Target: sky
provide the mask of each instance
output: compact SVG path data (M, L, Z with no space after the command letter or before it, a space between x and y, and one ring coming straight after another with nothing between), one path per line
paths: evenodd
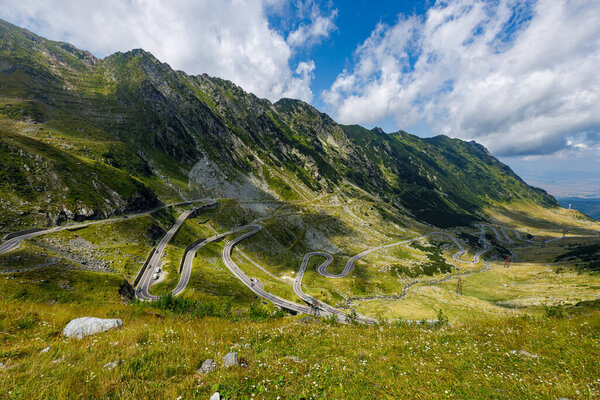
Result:
M425 137L441 134L479 142L531 184L544 188L554 195L600 197L600 22L600 0L417 0L413 1L287 0L53 0L0 0L0 17L50 39L69 42L100 57L134 48L143 48L173 67L194 74L206 73L228 79L259 96L275 101L285 96L305 100L343 124L357 123L370 128L378 126L389 132L403 130Z

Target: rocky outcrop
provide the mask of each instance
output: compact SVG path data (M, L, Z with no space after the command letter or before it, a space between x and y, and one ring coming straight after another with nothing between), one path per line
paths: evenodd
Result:
M127 279L125 279L119 288L118 292L121 298L121 300L127 303L132 302L135 297L135 290L133 286L131 285Z

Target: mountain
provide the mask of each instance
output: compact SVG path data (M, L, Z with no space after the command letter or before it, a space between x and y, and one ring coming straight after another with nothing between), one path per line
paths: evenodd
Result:
M591 385L600 374L599 353L600 224L575 210L562 209L551 195L529 186L479 144L440 136L423 139L403 131L388 133L355 125L341 125L305 102L286 98L272 103L219 78L177 72L140 48L100 59L67 43L50 41L0 20L0 363L0 398L359 398L597 398L598 386ZM78 339L64 336L76 326L94 336Z
M275 103L254 96L228 81L203 75L193 76L174 70L140 48L100 59L67 43L50 41L0 20L0 202L0 230L5 232L33 226L59 224L70 219L100 218L129 211L148 209L163 201L205 196L250 200L298 201L333 192L348 184L367 193L390 210L428 224L444 227L466 225L485 218L486 207L520 200L545 207L558 207L556 200L542 190L527 185L509 167L501 163L481 145L441 136L423 139L401 131L388 134L377 128L372 131L356 125L344 127L305 102L284 98Z

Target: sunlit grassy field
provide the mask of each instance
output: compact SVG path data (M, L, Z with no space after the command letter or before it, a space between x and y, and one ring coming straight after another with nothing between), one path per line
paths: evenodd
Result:
M79 398L146 398L163 399L192 398L207 399L215 389L227 398L281 398L442 399L446 398L547 399L551 398L594 399L600 394L600 362L600 312L597 307L583 306L570 309L564 318L541 316L506 317L440 326L388 325L362 326L328 324L324 322L300 322L297 317L242 316L216 317L198 317L192 314L178 314L144 305L95 305L53 304L26 301L2 300L0 315L1 360L6 367L0 371L0 397L8 399L50 398L68 399ZM62 338L61 330L69 320L84 315L123 318L124 327L79 340ZM245 366L225 368L221 359L230 351L235 351ZM218 369L204 376L195 372L207 357L217 360ZM121 362L112 370L103 366L114 361ZM50 350L44 353L39 352L49 346Z

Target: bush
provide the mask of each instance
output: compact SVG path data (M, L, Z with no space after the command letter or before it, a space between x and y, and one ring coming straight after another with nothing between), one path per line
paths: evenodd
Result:
M151 306L176 315L188 314L197 317L218 317L225 318L237 321L245 314L238 311L234 314L232 310L232 300L230 299L220 304L209 301L201 301L174 296L170 293L150 303ZM286 311L279 309L272 312L258 303L253 303L249 308L248 312L244 315L246 318L253 321L262 321L276 318L280 318L286 315Z
M355 324L357 324L357 320L358 316L356 310L353 308L350 313L346 316L347 318L348 323Z
M215 303L211 302L202 302L180 297L176 297L169 293L168 295L162 296L157 300L151 303L154 307L177 314L185 314L189 313L199 317L210 316L220 316L225 313L219 309Z
M250 306L248 314L248 318L253 321L264 321L269 319L280 318L286 315L286 311L279 309L273 312L269 312L269 310L264 307L259 303L254 303Z
M442 309L439 309L437 316L437 320L435 323L436 326L443 326L447 324L448 324L448 317L444 314Z
M327 324L330 325L337 325L339 321L336 315L332 314L330 314L325 317L322 318L322 321Z

